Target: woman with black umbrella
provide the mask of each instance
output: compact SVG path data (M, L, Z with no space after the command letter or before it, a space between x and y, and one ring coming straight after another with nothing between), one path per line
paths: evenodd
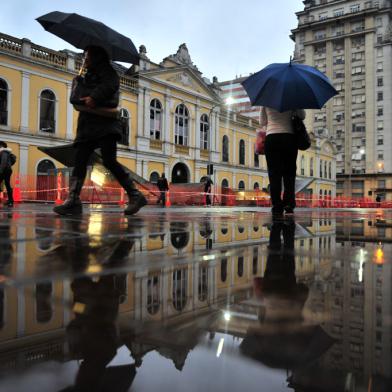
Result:
M117 151L117 143L121 136L121 128L120 119L107 117L93 113L91 109L102 107L109 101L117 100L118 106L119 77L111 65L109 57L103 48L96 46L88 46L85 51L85 65L87 72L84 78L86 84L95 86L88 96L81 98L88 111L82 110L79 115L77 127L77 134L74 143L76 149L75 158L75 164L70 181L68 198L63 205L54 207L54 212L63 215L73 215L82 213L82 206L80 195L86 175L90 156L96 149L100 149L104 166L109 169L128 195L129 201L124 213L128 215L134 214L147 203L145 197L136 188L126 172L116 159Z

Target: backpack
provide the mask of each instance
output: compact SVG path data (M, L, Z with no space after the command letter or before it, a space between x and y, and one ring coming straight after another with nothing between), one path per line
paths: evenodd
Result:
M9 162L10 166L12 166L16 163L17 159L15 155L16 154L10 153L9 156Z

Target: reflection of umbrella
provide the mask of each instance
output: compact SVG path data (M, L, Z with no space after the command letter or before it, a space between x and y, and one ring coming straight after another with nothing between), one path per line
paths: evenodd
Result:
M293 369L316 360L331 347L334 341L320 326L305 326L298 330L291 332L280 332L273 334L259 334L257 330L246 336L240 346L241 351L244 355L261 362L270 367L276 368Z
M73 146L73 144L64 145L53 147L38 147L38 149L55 159L66 166L73 167L75 163L75 154L76 150ZM131 179L140 184L146 184L147 182L144 178L138 175L126 167L124 165L123 167L129 175ZM89 165L98 165L102 166L102 159L98 148L91 156L89 163Z
M273 108L281 112L297 109L310 109L321 108L325 102L338 93L325 75L316 69L310 66L302 64L296 64L291 63L281 63L271 64L260 71L249 77L242 84L251 100L251 104L255 106L265 106Z
M87 46L92 45L103 47L107 52L112 60L138 64L139 62L139 55L136 48L131 40L102 23L90 18L84 17L75 13L65 13L56 11L44 15L36 19L46 30L59 37L78 48L84 50Z

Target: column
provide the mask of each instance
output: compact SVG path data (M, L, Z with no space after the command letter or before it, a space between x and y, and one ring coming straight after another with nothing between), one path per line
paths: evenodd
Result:
M145 90L144 101L144 137L148 139L150 139L150 101L151 99L150 90Z
M71 81L66 83L67 87L67 105L66 126L66 139L71 140L73 139L73 106L70 102L70 98L72 85Z
M200 116L201 116L199 104L197 103L195 106L195 126L196 130L195 135L195 159L200 159L200 150L202 147L200 143ZM210 138L210 133L209 136L208 141ZM207 131L210 132L210 129ZM210 123L210 118L209 121Z
M171 121L171 109L172 101L170 93L170 91L168 91L165 95L165 99L164 110L163 114L164 118L163 140L164 144L164 153L168 156L171 152L170 144L172 140L171 137L171 128L172 130Z
M28 132L29 130L29 104L30 98L29 100L30 92L30 73L23 71L22 72L22 88L21 111L21 117L20 130L23 132Z
M230 138L231 140L229 141L232 146L232 161L231 159L232 164L236 165L237 164L236 159L236 155L237 149L238 147L236 143L235 131L233 128L232 133L232 137Z

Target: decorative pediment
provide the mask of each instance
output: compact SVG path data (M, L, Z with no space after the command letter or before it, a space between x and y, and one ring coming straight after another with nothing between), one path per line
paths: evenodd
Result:
M184 72L180 72L182 73L177 73L167 78L166 80L172 82L180 84L186 87L195 87L195 85L189 75Z

